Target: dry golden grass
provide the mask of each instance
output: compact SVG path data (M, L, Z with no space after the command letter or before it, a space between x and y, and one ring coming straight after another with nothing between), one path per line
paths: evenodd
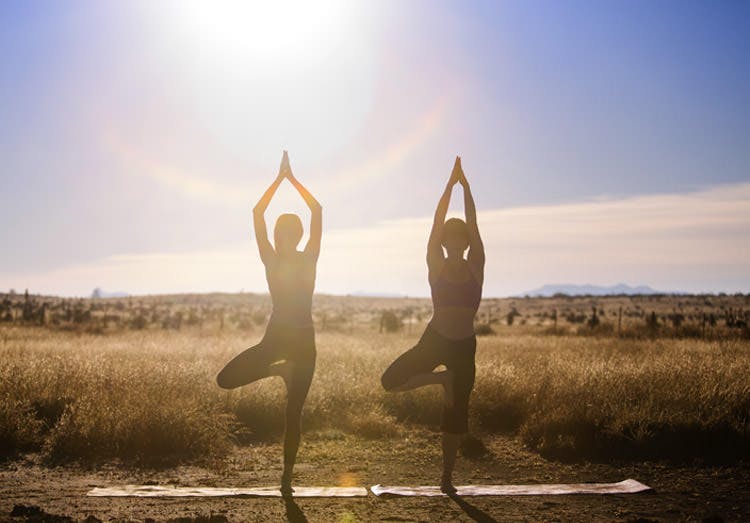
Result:
M154 465L224 456L233 444L279 436L284 392L281 380L276 377L226 393L215 385L214 376L228 359L260 338L261 331L201 329L124 331L104 336L54 331L39 328L7 326L0 328L0 448L6 456L25 451L42 451L49 460L90 462L118 458L128 463ZM733 459L750 456L750 343L742 340L644 339L545 336L515 333L480 338L477 356L477 381L472 401L472 430L478 433L500 431L519 435L528 446L550 456L561 458L609 459L614 458ZM417 325L409 332L380 334L372 324L363 323L338 331L328 330L317 335L318 365L302 421L310 439L341 430L365 438L396 438L409 423L435 429L440 416L440 391L425 389L408 393L387 394L380 388L379 375L396 356L415 343L420 333Z

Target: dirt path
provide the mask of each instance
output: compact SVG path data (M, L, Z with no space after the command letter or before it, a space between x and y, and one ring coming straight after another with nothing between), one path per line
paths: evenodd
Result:
M630 495L584 496L473 497L462 500L415 498L302 499L290 504L280 499L193 498L189 499L88 498L84 494L93 487L127 483L147 483L213 486L248 486L275 485L280 473L280 446L272 444L241 448L230 458L209 467L180 467L156 471L131 470L112 464L89 471L78 467L47 468L32 456L0 466L0 521L25 521L27 517L10 518L14 505L38 506L47 514L70 516L75 522L91 515L103 521L138 521L217 516L230 521L392 521L626 521L643 520L668 521L703 521L709 518L721 518L712 521L746 521L750 519L750 465L742 464L726 467L677 467L664 464L562 464L548 461L523 449L514 438L494 437L484 440L491 453L481 458L460 460L456 473L456 483L526 483L613 482L632 477L653 487L656 493ZM439 474L439 434L416 431L399 440L368 441L333 432L309 435L300 452L297 483L307 485L435 484Z

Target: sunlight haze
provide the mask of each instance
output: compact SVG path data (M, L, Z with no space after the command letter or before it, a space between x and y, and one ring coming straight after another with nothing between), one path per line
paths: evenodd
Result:
M750 284L750 100L749 5L745 3L426 2L328 2L7 2L0 7L0 195L1 241L6 253L0 260L0 289L83 296L96 287L136 294L225 291L267 292L251 226L251 209L277 172L282 150L289 150L293 171L322 203L324 231L316 293L370 292L427 297L425 249L433 211L458 153L474 192L488 258L484 296L512 296L548 283L613 285L621 282L675 292L749 292ZM299 212L308 231L309 211L286 182L268 210L269 227L281 212ZM459 187L453 194L452 216L463 208Z

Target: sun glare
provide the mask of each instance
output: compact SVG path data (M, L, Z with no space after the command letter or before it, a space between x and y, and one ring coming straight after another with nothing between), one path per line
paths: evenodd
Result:
M231 1L215 2L195 1L180 3L179 12L186 30L203 46L208 46L228 59L239 58L251 61L257 65L291 66L299 67L324 58L342 39L346 39L356 13L356 3L338 0L321 0L313 2L297 0L276 1Z
M157 58L166 70L180 77L180 95L187 102L193 120L211 140L238 156L250 159L258 164L275 162L277 151L285 148L309 162L316 162L343 149L361 127L371 107L375 83L375 30L381 9L371 4L341 0L302 1L298 0L264 1L189 1L145 5L145 15L152 20L159 20L154 36L159 42Z

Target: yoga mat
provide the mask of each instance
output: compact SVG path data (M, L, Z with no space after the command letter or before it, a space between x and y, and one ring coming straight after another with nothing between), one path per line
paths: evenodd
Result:
M627 494L648 491L653 489L633 479L627 479L616 483L589 483L567 484L540 484L518 485L474 485L456 486L458 496L487 496L542 495L587 494ZM371 491L377 496L385 495L402 496L446 496L438 486L420 486L416 487L394 486L384 486L379 484L371 487Z
M278 487L223 488L219 487L190 487L143 485L124 485L109 487L97 487L88 492L86 496L99 497L209 497L232 496L265 497L283 497ZM367 489L363 487L294 487L293 497L362 497L367 496Z

